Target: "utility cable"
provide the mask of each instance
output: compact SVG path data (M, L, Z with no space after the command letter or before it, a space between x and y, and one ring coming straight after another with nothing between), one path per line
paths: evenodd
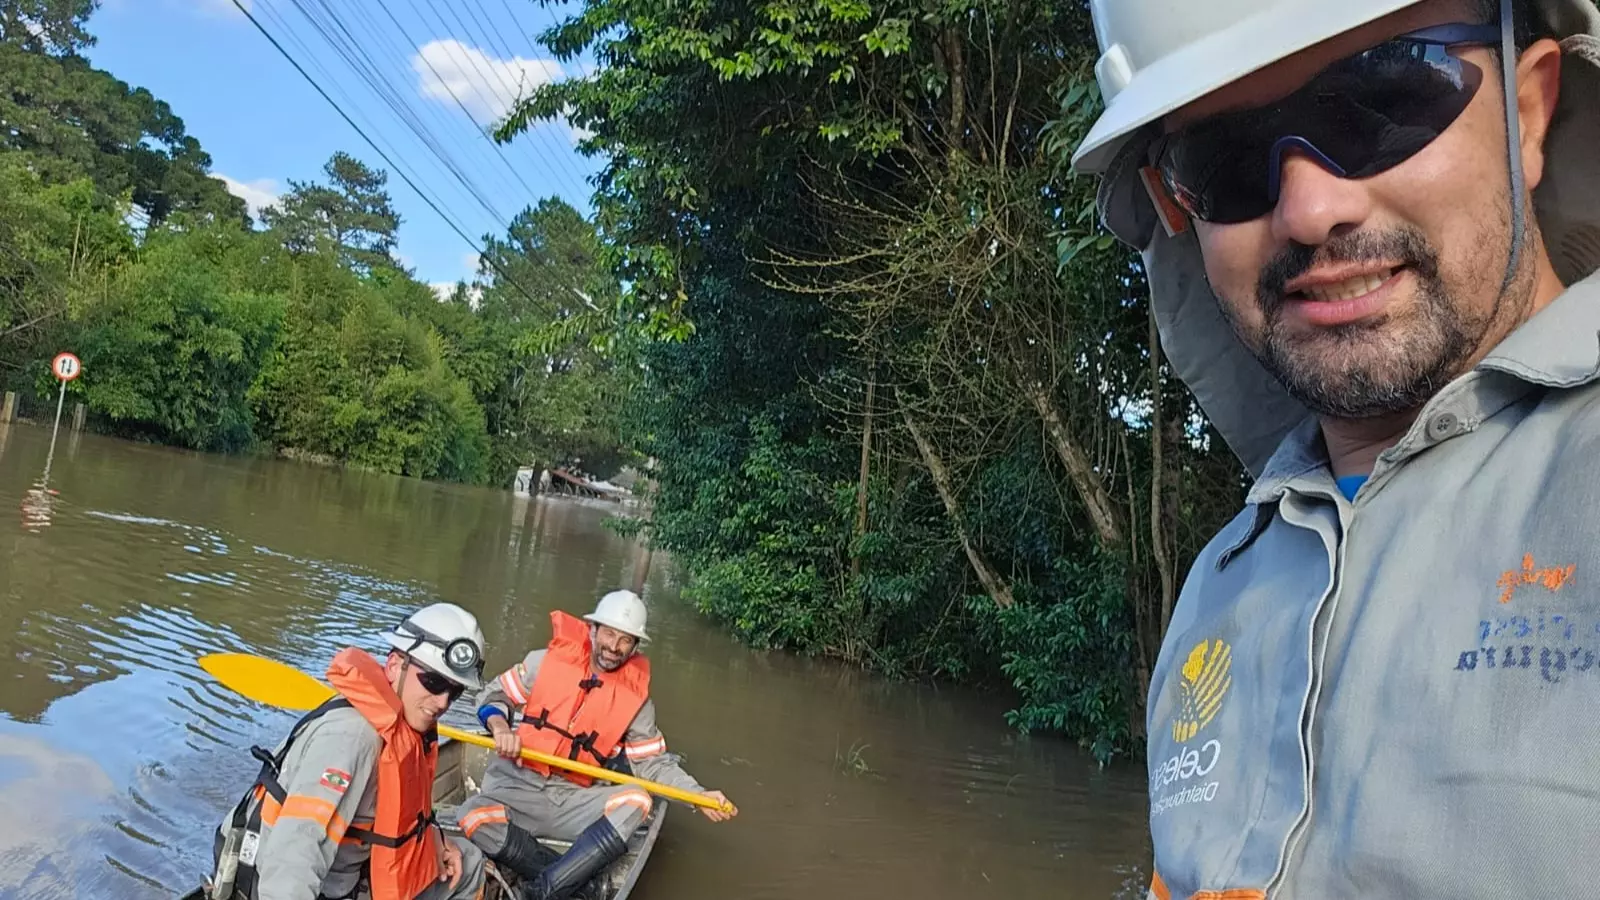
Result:
M240 0L230 0L234 5L251 23L318 93L370 147L394 169L412 190L471 247L479 252L482 263L493 268L504 281L514 287L532 304L543 307L555 318L560 318L559 311L538 300L518 282L510 277L499 264L486 254L484 248L466 234L367 134L331 97L260 23Z

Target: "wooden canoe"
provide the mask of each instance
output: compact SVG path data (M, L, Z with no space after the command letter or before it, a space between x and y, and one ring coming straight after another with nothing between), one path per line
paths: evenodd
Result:
M460 834L455 809L478 789L493 752L489 749L448 739L441 739L433 792L433 798L439 824L447 833ZM627 853L597 876L575 896L584 900L627 900L648 860L664 820L667 802L659 800L652 804L651 813L629 839ZM515 876L500 872L490 863L484 900L516 900L517 893L506 893L516 887ZM569 842L540 838L541 842L559 854L570 846ZM206 900L203 886L185 895L181 900Z

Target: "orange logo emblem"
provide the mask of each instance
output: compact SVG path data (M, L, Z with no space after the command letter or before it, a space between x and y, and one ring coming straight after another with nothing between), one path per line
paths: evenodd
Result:
M1503 604L1509 603L1518 587L1525 585L1541 585L1551 592L1558 591L1571 580L1575 572L1576 566L1536 568L1533 554L1524 554L1521 570L1511 569L1507 570L1500 575L1497 584L1502 590L1498 601Z

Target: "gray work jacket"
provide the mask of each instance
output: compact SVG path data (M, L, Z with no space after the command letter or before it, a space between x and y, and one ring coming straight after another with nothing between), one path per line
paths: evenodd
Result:
M1600 281L1599 274L1573 286L1501 343L1482 363L1438 392L1400 442L1387 450L1351 503L1337 490L1314 419L1290 433L1263 469L1242 511L1202 552L1181 592L1149 693L1149 770L1156 898L1349 898L1588 897L1600 888L1600 584Z

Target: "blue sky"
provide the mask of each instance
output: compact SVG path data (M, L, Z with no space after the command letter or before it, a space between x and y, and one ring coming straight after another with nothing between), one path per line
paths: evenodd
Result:
M486 233L501 234L510 218L544 196L559 196L586 213L591 210L589 177L599 165L575 152L575 137L565 123L544 124L499 149L482 135L524 87L584 71L583 59L564 65L542 53L532 37L555 21L551 10L523 0L239 0L286 50L474 243ZM322 180L322 165L339 149L390 173L389 189L401 218L398 255L423 281L441 284L472 277L477 254L314 89L229 0L104 0L88 26L99 42L85 53L95 65L167 102L213 158L212 171L255 208L287 189L289 180Z

